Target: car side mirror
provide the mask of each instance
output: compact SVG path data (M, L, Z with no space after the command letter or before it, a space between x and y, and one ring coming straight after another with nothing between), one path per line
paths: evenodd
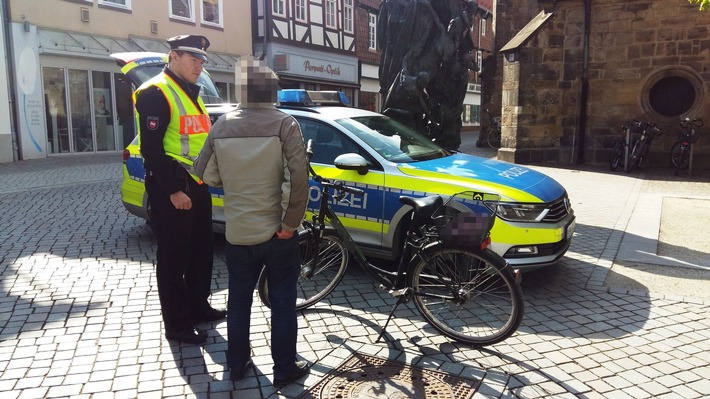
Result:
M367 174L369 170L369 166L367 160L359 154L353 153L345 153L347 154L342 154L336 157L334 161L335 166L339 169L348 170L354 170L358 172L358 174L363 175Z

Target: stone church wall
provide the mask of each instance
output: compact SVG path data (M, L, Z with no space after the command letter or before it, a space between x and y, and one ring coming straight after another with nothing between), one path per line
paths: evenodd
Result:
M707 123L695 148L695 161L710 167L710 41L710 12L702 12L685 0L590 0L588 47L585 48L585 1L498 0L496 19L496 50L500 49L544 8L555 13L515 51L497 55L497 73L491 79L487 100L500 107L503 118L503 147L499 152L499 158L519 163L580 163L601 164L609 161L613 141L622 133L620 127L625 120L635 119L652 121L664 128L665 134L652 144L650 163L656 166L668 166L668 152L676 137L680 117L702 117Z

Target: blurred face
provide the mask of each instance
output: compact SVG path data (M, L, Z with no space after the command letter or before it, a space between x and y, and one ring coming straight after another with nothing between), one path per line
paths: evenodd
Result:
M191 53L187 52L179 52L173 51L171 54L171 64L170 62L171 69L177 76L190 83L195 84L197 81L199 76L203 69L204 60L195 56Z

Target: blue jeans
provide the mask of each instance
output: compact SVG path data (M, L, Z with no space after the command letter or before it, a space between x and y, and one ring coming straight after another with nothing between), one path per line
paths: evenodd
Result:
M227 361L229 369L240 369L251 356L250 337L250 317L254 291L262 268L266 266L269 294L271 305L271 351L274 364L274 378L280 378L293 369L296 360L297 324L297 316L295 308L297 289L297 282L300 271L300 252L297 233L290 239L282 240L275 237L264 243L248 246L225 244L226 262L229 274L228 314L227 323L228 340Z

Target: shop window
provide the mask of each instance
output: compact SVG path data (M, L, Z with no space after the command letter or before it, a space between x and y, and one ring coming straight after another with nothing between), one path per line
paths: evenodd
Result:
M96 147L97 151L116 151L116 131L114 121L113 97L111 83L111 72L105 72L93 71L92 74L94 114L94 121L96 140Z

